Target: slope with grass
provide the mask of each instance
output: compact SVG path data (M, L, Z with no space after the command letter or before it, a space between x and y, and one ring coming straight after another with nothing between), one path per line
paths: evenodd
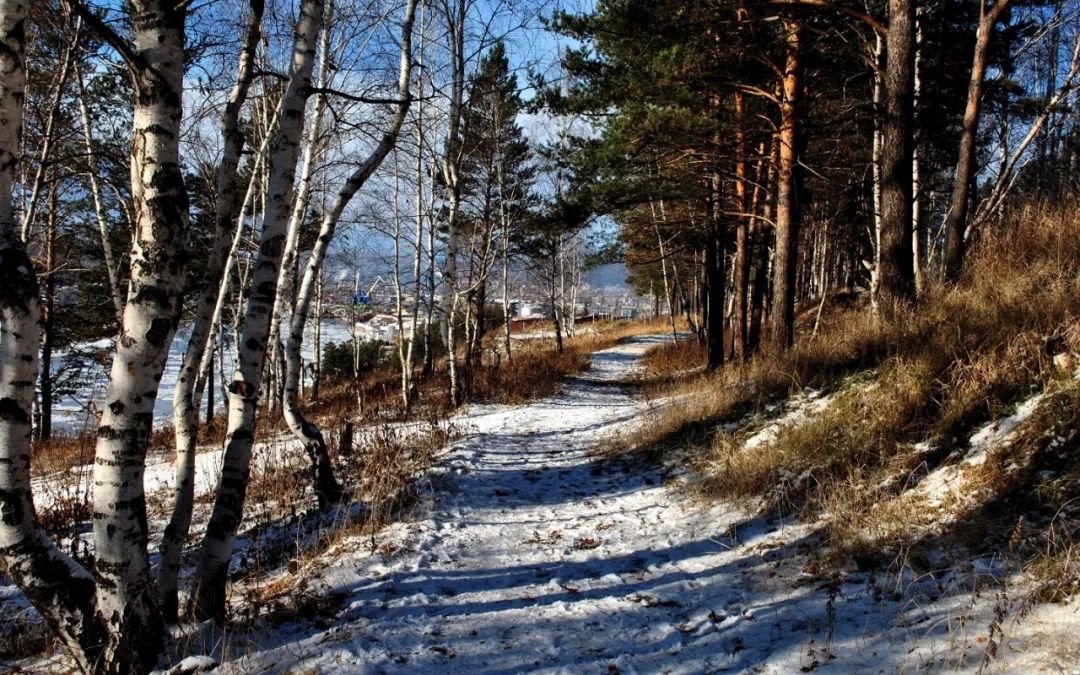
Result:
M982 666L1055 665L1063 658L1056 648L997 620L996 608L1010 601L999 562L981 557L962 567L928 573L825 570L819 552L826 541L817 523L768 517L729 502L704 503L687 499L692 474L670 464L600 456L590 449L654 418L648 414L658 405L620 386L641 369L641 355L667 338L640 337L595 353L591 368L554 397L522 406L478 406L456 422L467 430L427 477L426 495L407 518L376 535L348 537L296 568L259 583L291 585L293 605L321 599L308 616L277 623L267 616L255 631L207 641L227 672L716 672L726 670L786 673L802 671L883 672L942 666L973 670ZM770 429L816 418L833 396L809 396L766 411L755 428L765 443ZM1023 626L1050 621L1040 608ZM1071 625L1053 618L1060 631Z

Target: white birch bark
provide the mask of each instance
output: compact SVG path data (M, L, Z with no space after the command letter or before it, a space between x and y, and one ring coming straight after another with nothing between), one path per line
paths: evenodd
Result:
M25 25L28 10L25 0L0 0L0 271L5 281L0 287L0 565L15 582L55 632L81 668L89 666L82 649L95 632L93 616L94 582L90 574L65 555L38 525L32 496L30 474L31 421L41 328L37 277L23 243L12 207L12 194L21 143L22 108L25 84Z
M296 195L287 230L285 249L282 255L281 272L278 278L275 303L270 335L271 349L276 353L283 348L280 342L280 329L286 313L286 305L291 304L296 278L296 267L299 239L310 202L311 185L317 157L321 149L322 122L326 106L326 96L321 93L316 95L305 141ZM329 66L330 30L333 12L332 2L327 2L326 17L319 43L320 63L316 81L317 88L325 89L329 82Z
M399 318L399 343L404 347L404 351L399 350L402 394L404 409L409 410L415 396L414 371L416 341L419 321L421 285L421 266L423 253L424 211L424 149L425 145L424 128L424 86L423 81L424 63L425 6L422 0L419 7L420 18L418 54L417 61L417 100L415 116L416 122L416 150L415 175L416 184L415 201L415 247L412 266L414 295L411 310L411 325L408 344L404 346L404 331Z
M306 265L293 310L286 350L286 372L283 405L285 419L291 431L304 444L312 459L315 475L315 490L320 506L324 507L342 497L342 490L334 477L325 441L319 428L304 417L299 406L299 382L302 375L300 353L305 325L317 282L321 276L321 270L338 222L349 203L393 148L406 118L411 101L410 83L412 59L412 36L417 0L409 0L406 6L401 36L399 74L397 86L398 102L389 126L372 152L354 171L339 191L332 206L323 216L317 238Z
M500 163L500 190L503 194L500 205L500 215L502 235L501 247L502 261L502 290L504 329L504 348L508 364L512 360L511 319L512 319L510 306L509 283L510 238L509 219L505 202L505 193Z
M237 74L220 120L223 148L215 179L217 196L214 238L203 275L203 288L174 391L173 406L176 449L176 480L172 515L163 535L160 549L161 557L158 570L158 588L162 613L166 621L173 622L177 619L178 601L177 579L181 555L188 536L194 504L195 458L198 429L198 409L201 398L195 396L201 364L208 351L218 292L230 253L228 244L237 207L238 170L245 139L240 126L240 112L245 103L253 76L256 53L261 35L261 24L264 7L263 0L251 0L243 44L238 61Z
M181 311L187 252L188 201L181 168L179 148L184 65L185 8L160 0L132 0L134 43L132 73L135 92L131 165L135 228L129 292L105 398L106 403L98 429L93 480L96 609L105 631L101 660L111 672L150 669L163 645L163 625L150 572L143 474L158 386Z
M229 300L232 284L232 272L237 260L239 249L244 237L249 210L254 211L255 207L256 191L261 185L261 178L265 164L269 143L273 136L273 126L265 130L263 139L253 159L251 173L245 193L238 209L231 243L229 248L209 325L208 343L213 343L221 329L221 322L225 304ZM205 350L198 370L194 400L200 400L210 374L212 350ZM242 282L238 286L246 288L246 283Z
M881 157L882 131L882 107L883 91L882 74L884 66L885 42L881 34L875 31L875 45L873 55L875 70L873 93L874 120L872 142L872 186L873 230L871 238L873 263L870 268L871 278L870 289L871 301L876 303L878 283L877 271L880 263L880 242L882 206Z
M226 576L245 501L255 429L256 415L281 259L285 243L288 215L292 204L294 179L307 101L310 94L317 42L322 23L324 0L303 0L294 39L291 68L269 166L268 189L259 251L252 274L251 288L241 324L237 346L237 366L229 387L227 438L220 481L212 513L203 542L191 609L196 618L224 619Z
M441 165L442 178L447 190L448 199L446 259L443 270L443 327L450 380L450 394L452 406L460 402L457 372L456 335L451 328L455 319L458 305L457 260L460 247L460 238L457 228L461 197L459 170L462 158L461 126L463 114L465 75L464 31L465 27L466 0L458 0L452 10L450 1L444 2L451 52L451 81L446 140Z

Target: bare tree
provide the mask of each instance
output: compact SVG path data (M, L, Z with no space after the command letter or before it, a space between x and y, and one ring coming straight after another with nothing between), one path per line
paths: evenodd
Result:
M203 541L191 606L191 613L198 619L223 619L228 565L243 512L255 431L256 415L280 268L294 192L294 179L308 99L312 92L312 76L324 8L324 0L302 0L299 11L300 15L294 38L291 69L283 98L280 120L273 144L268 169L266 199L259 250L252 273L251 289L239 327L237 345L237 366L229 387L227 441L220 480L210 520Z
M32 382L36 366L38 303L32 268L18 242L10 204L12 161L4 161L0 190L4 272L16 281L4 296L3 367L2 385L21 388L3 399L11 407L0 422L5 458L2 477L5 518L0 525L0 546L6 567L60 637L82 669L100 672L142 672L153 666L163 642L163 625L150 575L143 474L157 388L179 316L186 258L188 203L179 160L185 9L155 0L133 0L134 44L126 42L79 4L76 8L126 60L137 95L133 105L132 188L135 226L129 291L106 394L107 404L98 428L94 472L94 576L63 555L37 525L29 485L29 417L24 403L34 392L19 381ZM18 147L24 67L23 23L27 12L24 2L5 2L1 8L4 48L0 54L0 104L5 108L0 152L13 159Z
M322 508L341 498L342 490L334 477L325 441L318 427L304 417L299 405L299 388L301 373L300 354L306 320L323 264L338 223L346 207L394 147L400 130L404 123L411 103L412 32L418 0L408 0L401 30L399 72L394 113L388 127L373 150L356 168L339 191L332 206L324 215L300 285L293 310L286 350L286 372L283 405L285 419L294 435L303 442L311 457L314 466L316 495Z
M217 299L230 252L229 244L239 200L238 181L241 154L245 141L240 122L240 116L254 75L255 57L262 31L263 0L251 0L236 76L220 121L223 144L222 156L216 169L215 184L217 197L213 243L203 274L203 288L175 387L173 403L176 449L176 482L173 512L163 537L158 577L161 608L166 621L176 621L178 608L177 579L181 554L189 532L194 502L195 454L198 428L199 372L210 341Z

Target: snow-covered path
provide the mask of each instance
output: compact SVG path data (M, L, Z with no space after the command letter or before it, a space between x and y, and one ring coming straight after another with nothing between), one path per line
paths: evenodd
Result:
M414 521L395 524L380 535L381 553L374 554L358 540L352 550L335 550L317 561L308 589L340 600L332 618L283 626L257 643L234 644L227 669L236 672L492 673L543 672L592 673L758 671L890 672L933 665L971 668L977 635L986 633L966 591L944 589L942 579L876 581L872 574L850 574L830 584L803 571L816 540L807 526L764 523L729 505L695 505L661 469L599 461L587 451L598 441L639 422L648 405L615 384L633 373L644 351L664 338L647 336L595 354L591 369L553 398L519 407L474 408L467 419L473 430L444 457L430 507ZM889 598L904 583L902 602Z

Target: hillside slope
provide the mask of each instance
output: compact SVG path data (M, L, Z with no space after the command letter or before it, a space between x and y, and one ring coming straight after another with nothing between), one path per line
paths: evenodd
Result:
M1079 627L1073 607L1042 606L1018 624L995 618L1012 602L1007 573L994 558L974 559L966 566L929 573L820 572L817 563L823 540L818 523L763 517L725 501L706 505L688 498L687 472L634 460L599 460L589 449L650 418L647 414L654 405L616 385L640 369L642 354L665 338L638 338L595 354L591 370L555 397L524 406L473 408L466 437L455 444L432 474L426 497L411 522L397 523L378 535L376 553L364 536L344 541L305 566L301 594L334 599L319 615L234 636L215 650L226 672L689 672L889 672L938 667L976 670L981 667L1059 669L1072 662L1063 642L1029 627L1051 626L1062 635ZM779 420L810 419L822 403L813 395L755 419L758 430Z

